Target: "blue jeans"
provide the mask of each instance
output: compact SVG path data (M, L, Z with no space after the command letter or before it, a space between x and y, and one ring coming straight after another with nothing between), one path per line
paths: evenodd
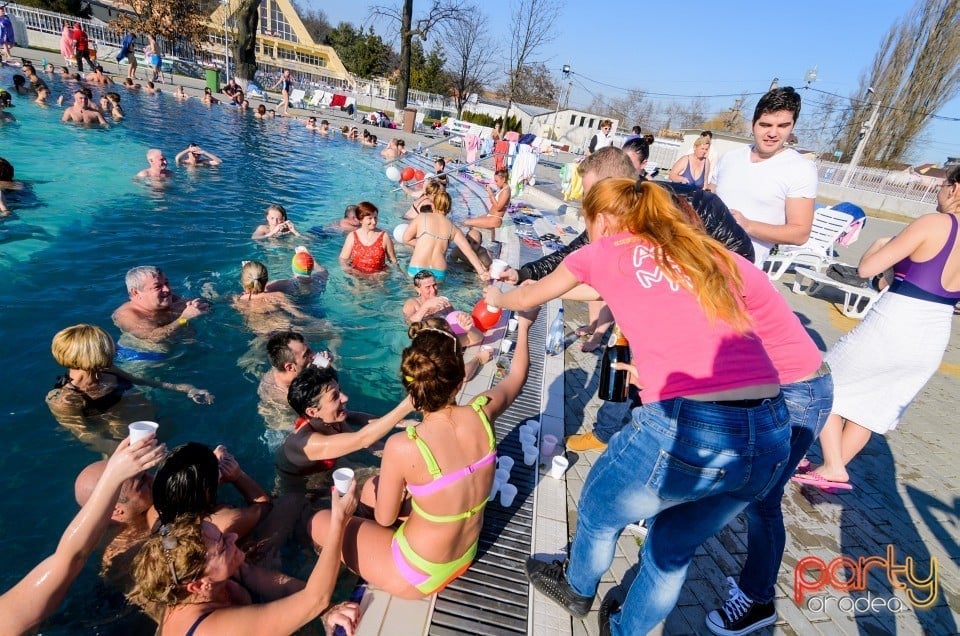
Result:
M593 430L594 436L599 440L605 443L609 442L610 438L625 426L626 409L631 409L641 405L640 392L632 383L628 389L628 404L607 401L603 401L597 411L596 420Z
M782 477L765 498L751 503L745 510L748 528L747 546L748 550L746 562L740 576L739 588L751 599L759 603L767 603L773 601L775 594L775 586L785 545L785 532L781 504L784 489L796 467L811 445L818 437L830 413L833 401L833 387L832 376L828 374L806 381L794 383L780 387L788 410L791 436L789 457Z
M625 600L621 612L610 617L613 635L645 634L665 618L676 603L690 562L697 547L731 520L751 501L762 499L779 480L788 458L790 437L786 407L781 396L751 408L736 408L678 398L634 408L632 422L611 438L608 447L588 474L578 506L578 523L570 551L567 581L579 595L594 596L600 579L612 562L616 541L627 524L654 516L643 549L642 567Z

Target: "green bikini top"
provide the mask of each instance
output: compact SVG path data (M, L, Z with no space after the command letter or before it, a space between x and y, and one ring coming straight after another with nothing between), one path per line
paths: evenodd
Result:
M496 442L491 423L482 408L489 402L489 396L480 395L470 403L471 408L477 413L487 433L490 446L490 453L474 463L448 475L443 474L434 456L427 445L417 434L416 428L412 426L406 428L407 437L415 442L433 478L431 482L421 485L408 484L407 489L413 497L429 495L441 490L496 460ZM411 499L411 506L423 518L436 523L449 523L467 519L481 511L487 503L486 497L481 503L465 512L453 515L434 515L425 511L417 504L416 499Z

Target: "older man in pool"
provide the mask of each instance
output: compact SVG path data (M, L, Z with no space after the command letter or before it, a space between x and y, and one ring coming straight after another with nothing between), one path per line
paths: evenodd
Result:
M173 293L166 277L159 268L152 266L139 266L128 271L125 280L130 299L113 313L113 321L122 332L143 340L154 342L164 342L187 329L190 320L206 313L210 310L210 305L206 300L199 298L188 300L183 299Z
M442 318L453 312L454 308L448 298L439 295L439 288L434 274L428 270L422 270L413 277L413 283L417 293L417 297L411 298L406 301L402 309L404 316L408 323L418 322L431 317L437 317ZM463 347L468 347L476 345L483 341L484 334L474 326L472 317L467 312L460 312L457 322L463 331L457 337Z
M162 151L158 149L150 149L146 154L149 167L137 173L136 178L163 179L169 178L173 176L173 172L167 168L168 162Z
M90 100L82 88L78 88L74 93L74 101L73 105L65 110L61 119L62 122L73 122L81 124L99 124L107 127L107 123L101 113L90 105Z

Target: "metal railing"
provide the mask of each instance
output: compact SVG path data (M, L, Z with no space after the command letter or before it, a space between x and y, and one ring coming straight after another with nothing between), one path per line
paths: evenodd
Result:
M846 187L857 190L878 193L908 200L931 204L937 204L938 186L943 182L940 178L921 175L907 171L897 171L857 166L853 170ZM820 161L818 165L818 175L820 183L843 185L851 168L848 164Z

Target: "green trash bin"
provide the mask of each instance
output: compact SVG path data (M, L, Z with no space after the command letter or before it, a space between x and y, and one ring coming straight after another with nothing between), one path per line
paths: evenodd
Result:
M214 93L220 93L220 80L219 71L216 69L206 69L205 73L206 75L206 87L210 89Z

